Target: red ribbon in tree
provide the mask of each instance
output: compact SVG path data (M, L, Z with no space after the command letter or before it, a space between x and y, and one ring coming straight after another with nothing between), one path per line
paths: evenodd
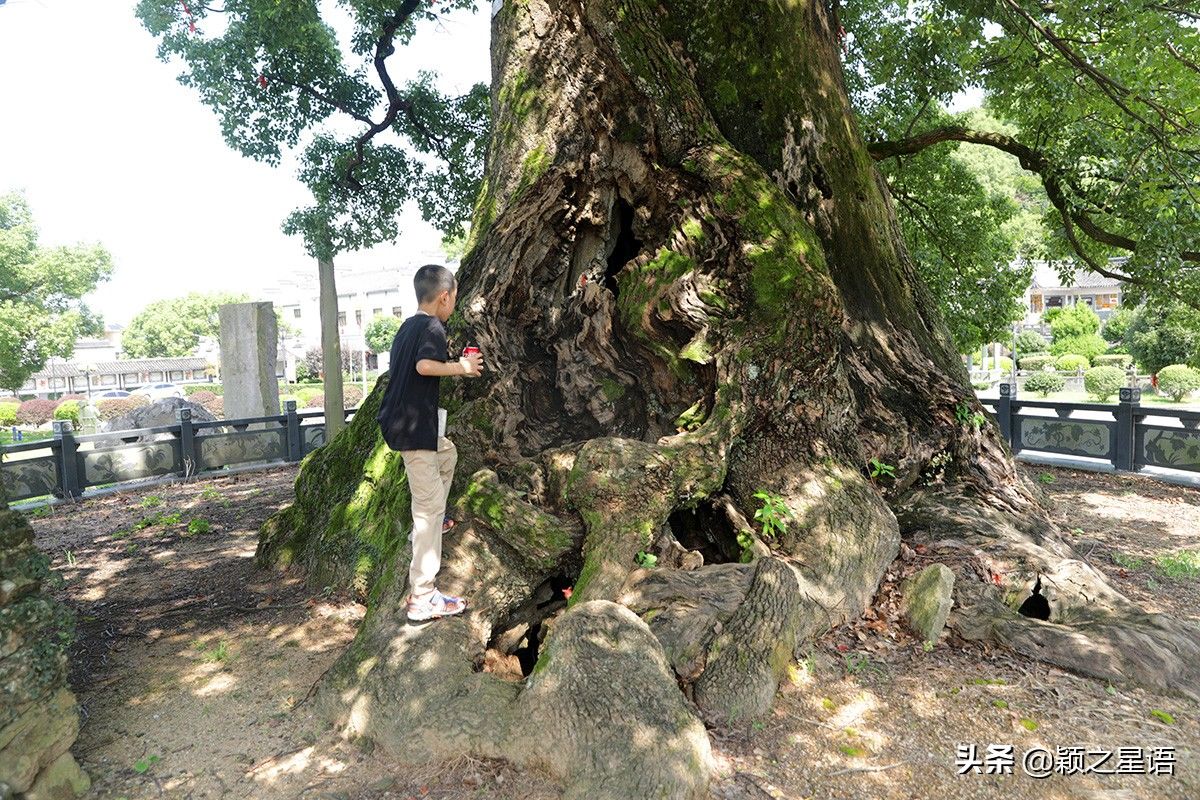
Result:
M194 33L196 32L195 22L192 14L185 0L181 0L181 5L189 20L189 32Z
M265 76L260 74L258 78L258 83L262 89L267 89L268 82Z

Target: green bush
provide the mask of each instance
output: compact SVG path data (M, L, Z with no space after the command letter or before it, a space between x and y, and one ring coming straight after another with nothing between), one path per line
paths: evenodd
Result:
M1037 392L1044 398L1054 392L1061 391L1065 386L1065 380L1062 376L1052 372L1038 372L1028 377L1024 384L1025 390Z
M1158 372L1158 388L1167 394L1176 402L1180 402L1189 395L1200 388L1200 372L1186 365L1177 364L1165 367Z
M1026 330L1019 333L1016 338L1016 346L1019 356L1026 354L1032 355L1039 352L1046 351L1049 343L1038 332L1031 330Z
M70 420L76 431L80 425L80 400L65 400L59 404L54 411L53 418L56 420Z
M8 402L4 402L0 404L0 426L11 426L16 424L17 412L20 404Z
M1127 354L1115 353L1110 352L1102 355L1096 356L1091 362L1096 366L1114 366L1123 368L1127 367L1133 363L1133 357Z
M1085 373L1084 384L1086 391L1091 394L1100 402L1104 402L1118 393L1120 388L1125 385L1125 374L1123 370L1114 366L1098 366L1090 369Z
M1069 372L1075 372L1082 369L1087 369L1090 364L1089 360L1084 356L1072 353L1068 353L1059 357L1055 360L1055 368L1060 371Z
M1056 356L1075 354L1083 356L1089 360L1108 351L1108 344L1097 334L1091 333L1057 339L1051 344L1050 353Z
M223 396L223 385L219 383L201 383L199 384L189 384L184 386L185 396L190 396L197 393L206 392L213 394L215 396Z
M1047 355L1028 356L1019 358L1019 364L1022 370L1039 371L1044 370L1048 367L1053 365L1055 360L1053 356Z
M1104 324L1101 333L1104 339L1110 343L1117 344L1123 342L1133 318L1133 311L1128 307L1121 307L1112 314Z

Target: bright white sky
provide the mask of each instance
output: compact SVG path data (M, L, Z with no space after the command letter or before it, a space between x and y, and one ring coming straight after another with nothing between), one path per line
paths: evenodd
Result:
M224 144L215 116L175 80L179 69L157 59L155 42L134 16L135 0L7 0L0 8L0 191L22 190L31 204L44 246L99 241L114 256L115 276L88 300L110 322L127 323L147 302L196 290L256 292L285 274L317 269L297 239L282 235L279 226L288 213L308 200L291 164L274 169L241 157ZM486 8L477 14L458 13L439 25L422 29L411 46L392 57L394 77L408 79L420 68L441 73L445 90L464 91L476 82L489 80L489 14ZM400 267L441 257L439 234L423 222L414 206L403 214L399 243L338 258L338 266Z

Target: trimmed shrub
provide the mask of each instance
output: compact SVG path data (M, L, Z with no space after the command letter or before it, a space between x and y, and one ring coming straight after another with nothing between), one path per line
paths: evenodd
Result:
M1060 371L1071 372L1075 372L1082 369L1087 369L1090 364L1089 359L1081 355L1069 353L1058 357L1055 361L1055 368Z
M1167 394L1176 402L1180 402L1193 392L1200 390L1200 372L1186 365L1178 364L1165 367L1158 372L1158 388Z
M20 404L14 403L0 403L0 426L11 426L16 424L17 412Z
M1055 360L1053 356L1047 355L1042 355L1021 357L1018 359L1020 367L1025 370L1036 371L1044 370L1048 367L1053 366Z
M131 411L143 405L131 398L109 398L98 401L97 406L97 416L102 421L108 421Z
M51 420L58 403L54 401L42 399L33 399L23 402L18 409L16 415L17 424L36 426L43 425Z
M1052 372L1048 372L1042 371L1032 375L1024 382L1024 388L1029 391L1033 391L1038 393L1044 398L1054 392L1061 391L1065 386L1065 380L1062 376Z
M343 395L344 407L356 407L362 402L363 394L361 387L357 386L343 386Z
M1114 366L1098 366L1090 369L1085 373L1084 382L1085 389L1099 401L1104 402L1114 395L1118 394L1120 389L1125 383L1125 374L1123 370Z
M210 393L216 396L223 396L223 385L219 383L202 383L200 384L190 384L183 387L186 398L199 393Z
M191 395L188 399L204 408L215 416L220 416L223 409L223 398L216 395L211 392L205 392L201 391Z
M1113 353L1112 352L1095 357L1092 362L1096 366L1113 366L1123 368L1127 367L1133 363L1133 357L1127 354Z
M70 399L62 401L54 411L53 418L56 420L70 420L76 430L80 427L80 416L81 400Z
M1019 333L1016 338L1016 346L1018 351L1018 355L1027 354L1031 355L1048 350L1048 342L1038 332L1031 330L1026 330Z

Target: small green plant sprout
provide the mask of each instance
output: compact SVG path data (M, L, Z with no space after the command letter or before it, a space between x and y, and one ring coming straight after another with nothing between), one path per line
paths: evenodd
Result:
M48 505L44 505L30 510L27 514L30 518L43 518L47 516L52 512Z
M156 764L160 762L160 757L156 755L151 755L135 762L132 768L137 774L144 774Z
M140 501L139 506L143 508L151 508L161 506L163 503L163 499L157 495L148 495Z
M1125 569L1132 570L1140 569L1146 563L1143 559L1127 555L1118 551L1114 551L1111 556L1112 560L1116 565Z
M1052 473L1043 472L1038 475L1038 481L1045 485L1049 485L1055 483L1056 478Z
M70 567L74 567L76 564L76 559L75 555L72 550L64 550L64 559L66 564Z
M971 426L978 431L986 421L985 415L981 412L972 410L970 404L964 401L956 405L955 415L958 422L963 425L967 425Z
M1150 716L1168 725L1171 725L1175 724L1175 719L1173 715L1165 711L1157 709L1152 709L1150 712Z
M774 540L786 531L788 522L794 518L792 513L781 496L764 490L755 491L754 497L762 502L762 506L755 512L754 519L761 524L763 536Z
M182 520L182 516L181 512L174 512L168 515L161 515L158 520L159 524L166 525L172 525L179 524Z
M192 518L187 525L187 534L202 534L207 533L211 530L211 526L209 522L202 518Z
M1116 696L1117 692L1116 688L1110 683L1105 686L1105 692L1110 696Z
M1008 709L1009 705L1006 700L1000 699L993 699L992 704L995 708L1002 709Z
M658 559L656 555L647 552L643 550L638 552L635 560L638 565L647 569L653 569L657 564Z
M1026 730L1032 732L1038 730L1039 724L1034 720L1027 718L1020 719L1021 726Z
M1200 575L1200 552L1183 550L1178 552L1159 555L1155 558L1156 565L1161 572L1169 578L1178 580L1194 578Z
M934 648L934 643L930 640L927 639L922 642L922 650L926 653L931 652Z
M161 515L154 514L142 518L135 523L133 527L136 530L142 530L152 526L158 524Z
M206 486L200 494L200 499L207 501L218 500L222 499L222 494L214 488L210 486Z
M895 467L883 461L876 457L872 457L869 463L870 476L872 480L882 477L886 477L895 479Z
M211 663L219 663L227 661L229 657L228 645L226 641L221 640L213 648L206 650L202 653L202 660Z

